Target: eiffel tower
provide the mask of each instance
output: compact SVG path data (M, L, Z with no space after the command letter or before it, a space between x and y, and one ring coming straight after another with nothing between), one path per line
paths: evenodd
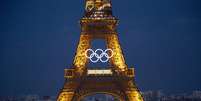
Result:
M81 101L87 96L100 93L103 94L107 94L111 95L115 97L121 101L143 101L143 98L135 83L134 78L135 74L134 72L134 68L129 68L125 62L122 50L118 39L117 26L119 20L114 17L112 13L112 7L111 0L85 0L85 11L83 16L80 21L81 29L81 33L80 38L77 49L74 59L72 67L65 69L64 78L65 76L65 82L63 87L58 94L57 101ZM111 49L114 53L107 52L108 55L113 54L109 60L110 66L107 67L107 69L92 69L88 68L88 64L90 61L86 56L86 50L91 48L91 42L96 39L101 39L106 42L107 49Z

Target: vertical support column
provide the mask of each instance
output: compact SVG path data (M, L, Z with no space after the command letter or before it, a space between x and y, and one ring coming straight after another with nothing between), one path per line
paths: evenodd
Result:
M76 53L73 64L75 67L75 72L79 74L82 74L86 68L86 65L88 60L85 55L85 51L89 48L90 48L90 40L91 42L90 36L85 34L81 34L79 42Z
M129 82L124 82L123 86L124 84L124 88L126 88L125 91L125 93L127 96L128 101L143 101L143 98L135 83L135 81L131 80L127 81Z
M127 96L129 101L143 101L143 99L140 93L141 92L139 92L135 90L136 91L126 91Z
M115 66L116 67L117 67L116 69L121 71L125 71L127 70L127 66L125 62L121 47L119 43L118 37L117 34L108 34L106 38L107 42L107 48L109 48L113 50L113 57L111 58L110 59L111 64Z
M62 92L61 92L57 100L58 101L72 101L72 100L74 93L75 92L68 92L64 91Z

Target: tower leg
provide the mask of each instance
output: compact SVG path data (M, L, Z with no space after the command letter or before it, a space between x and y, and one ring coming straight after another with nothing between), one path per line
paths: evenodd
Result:
M79 84L79 82L75 82L69 81L66 80L63 88L60 92L58 96L57 101L72 101L73 99L74 94L75 96L75 91L77 88Z
M75 92L62 91L59 95L57 101L72 101L72 100L74 93Z
M112 35L108 35L107 38L107 47L113 50L114 54L113 52L113 56L110 60L111 64L115 66L116 68L114 69L121 71L121 72L126 71L127 67L125 62L122 50L120 45L119 42L117 34L110 34Z
M88 60L85 55L85 51L89 48L90 48L90 36L88 35L81 34L78 46L74 60L73 65L74 65L78 75L80 74L81 75L83 73L86 68L85 68L87 63L87 59Z
M134 80L132 80L128 81L125 85L124 84L125 88L127 88L125 91L126 96L127 94L128 101L143 101L143 98L135 83L135 82L132 81Z
M143 99L139 91L133 90L135 91L126 91L126 94L128 98L128 101L143 101Z

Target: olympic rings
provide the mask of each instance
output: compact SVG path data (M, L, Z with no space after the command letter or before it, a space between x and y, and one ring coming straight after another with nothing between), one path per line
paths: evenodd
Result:
M90 59L91 62L95 63L99 61L99 60L103 63L107 62L109 59L110 58L112 58L114 54L113 55L113 50L111 49L106 49L105 51L101 49L96 49L95 51L92 49L87 49L85 52L85 54L86 58ZM109 52L110 51L110 55L106 52ZM95 56L96 59L94 59ZM104 59L105 56L106 59ZM89 54L91 55L88 55Z

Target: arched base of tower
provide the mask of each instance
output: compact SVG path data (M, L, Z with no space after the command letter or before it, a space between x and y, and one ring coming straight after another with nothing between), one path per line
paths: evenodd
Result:
M142 96L133 81L133 78L122 76L111 76L99 75L100 76L95 75L97 76L89 76L76 78L66 79L64 86L59 95L57 101L80 101L86 97L87 96L98 93L107 94L111 95L115 97L121 101L143 101L143 100Z

